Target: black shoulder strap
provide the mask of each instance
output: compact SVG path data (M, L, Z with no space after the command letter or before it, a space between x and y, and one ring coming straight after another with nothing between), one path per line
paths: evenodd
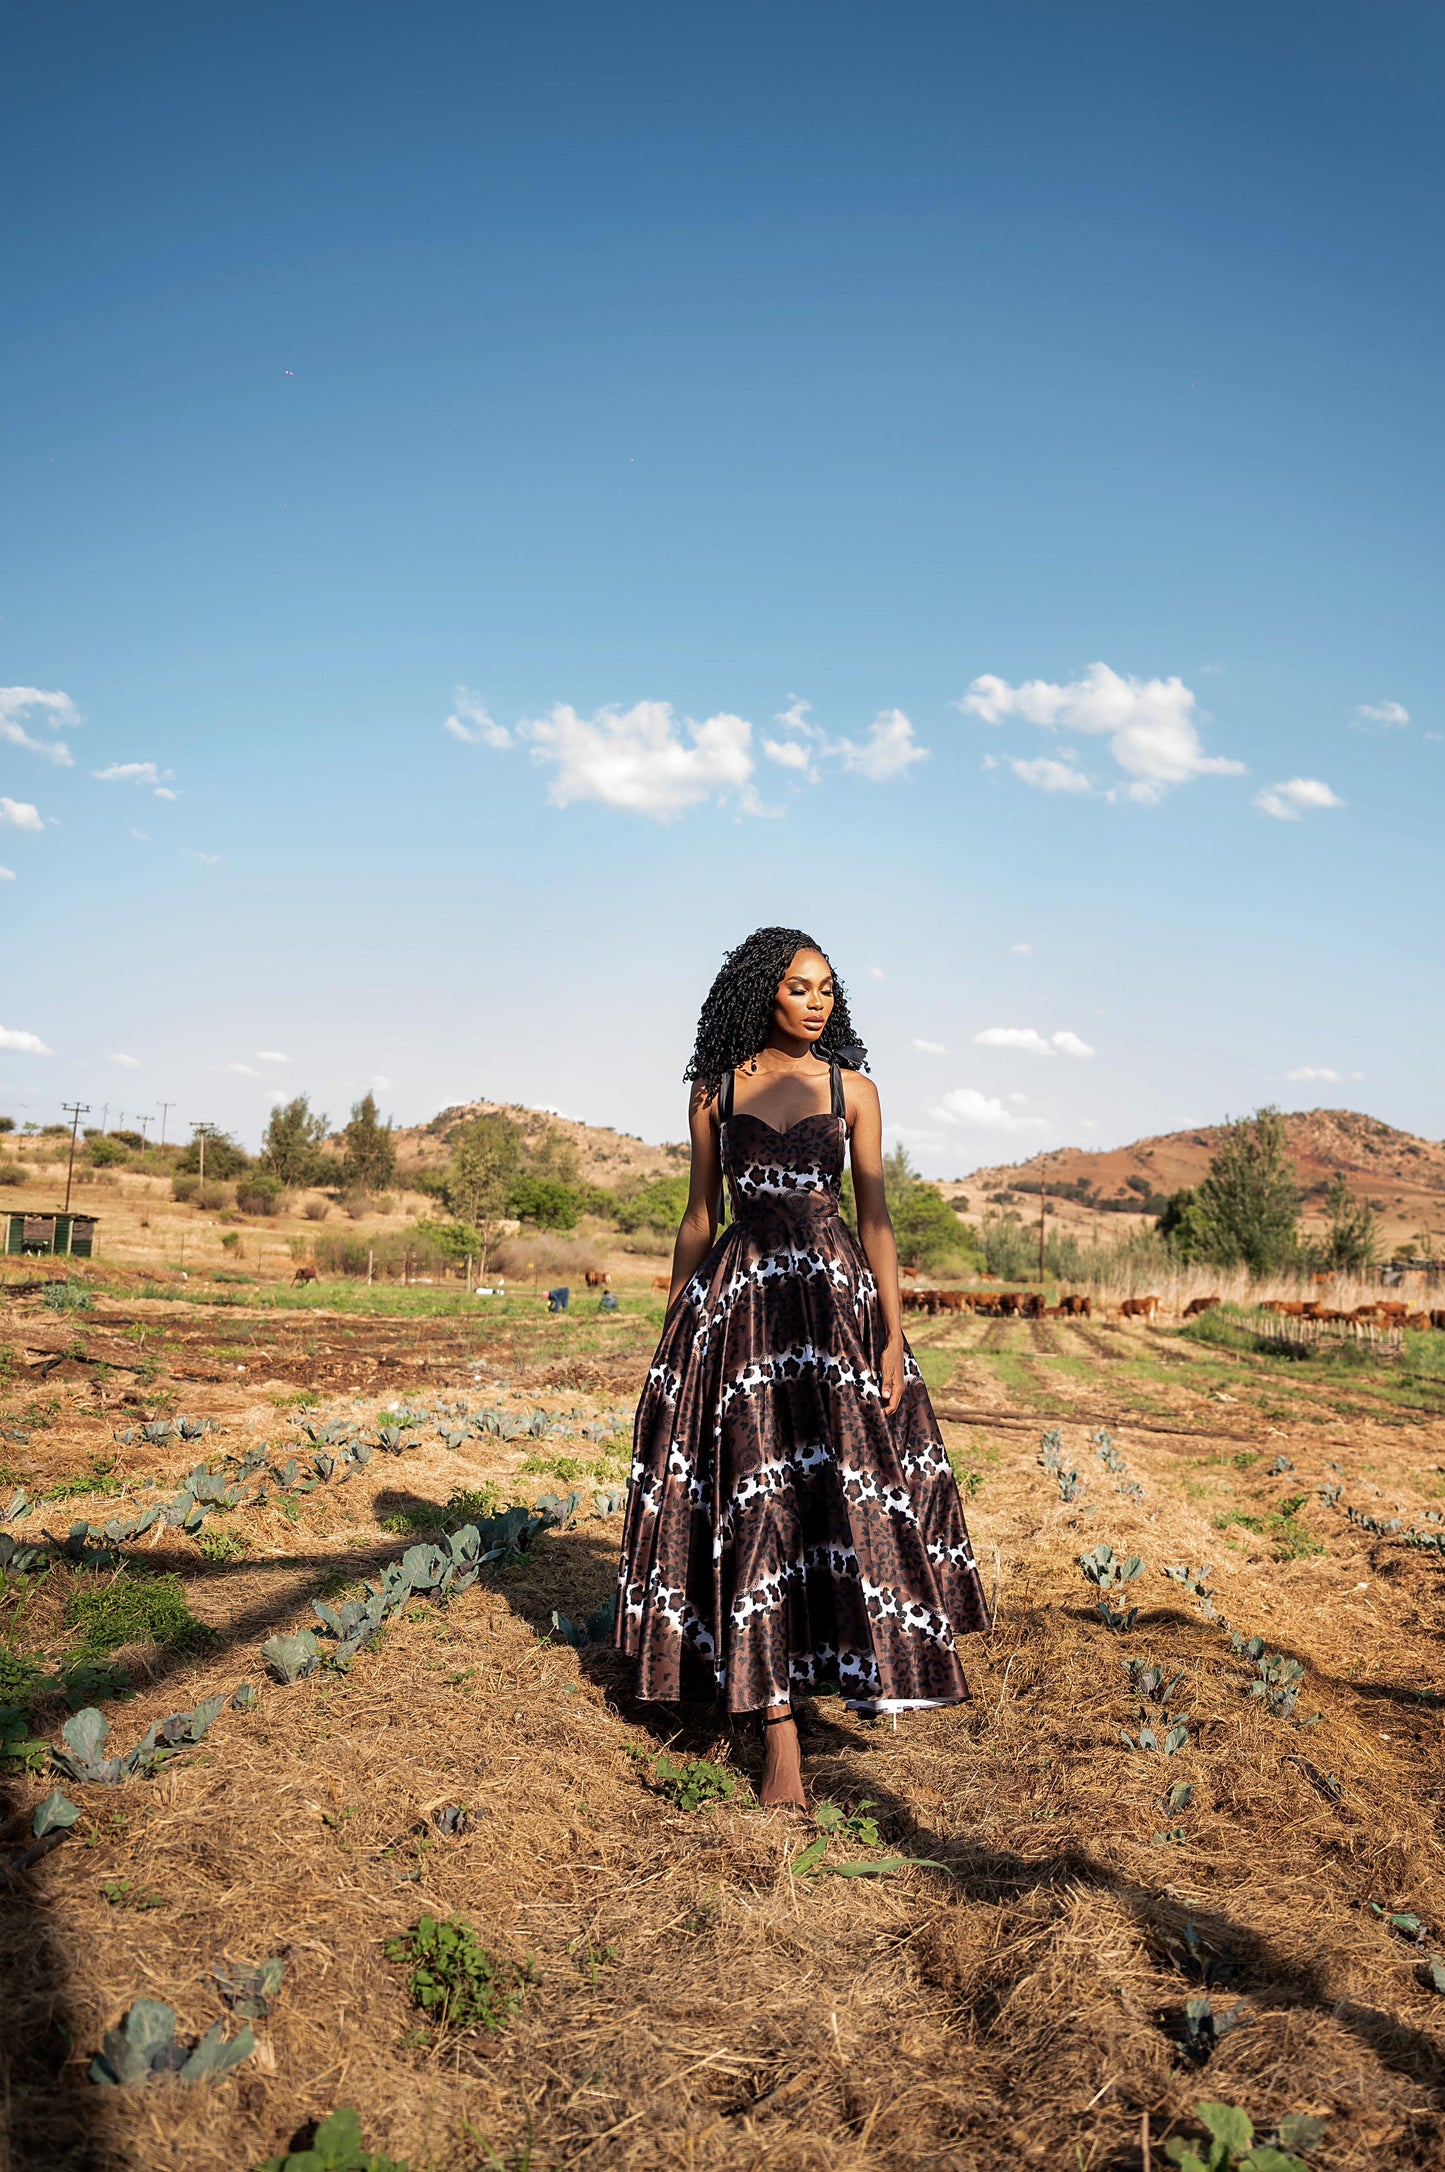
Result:
M734 1073L730 1068L721 1078L719 1088L719 1123L728 1121L732 1115L733 1105Z
M831 1107L833 1115L846 1118L847 1111L840 1066L835 1056L830 1058L831 1094Z

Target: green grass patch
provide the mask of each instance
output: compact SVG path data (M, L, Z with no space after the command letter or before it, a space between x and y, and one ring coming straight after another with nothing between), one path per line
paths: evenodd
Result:
M65 1627L78 1632L77 1656L105 1655L127 1644L152 1643L172 1654L200 1651L212 1642L215 1634L191 1613L180 1578L171 1573L150 1576L130 1570L101 1585L77 1584L65 1602Z
M914 1347L913 1354L930 1396L938 1396L946 1390L957 1369L958 1355L952 1350Z
M442 2036L481 2031L497 2035L519 2012L533 1981L531 1968L488 1953L471 1925L459 1918L441 1920L427 1914L409 1933L385 1941L386 1959L410 1965L407 1989L431 2027Z

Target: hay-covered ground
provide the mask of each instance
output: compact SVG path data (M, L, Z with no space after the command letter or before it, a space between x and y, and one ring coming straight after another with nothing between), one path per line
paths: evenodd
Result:
M1292 2111L1326 2118L1312 2166L1374 2172L1445 2162L1445 2000L1425 1980L1445 1937L1439 1821L1442 1555L1426 1545L1445 1506L1445 1366L1425 1336L1398 1355L1330 1346L1297 1360L1215 1320L1214 1337L1104 1323L919 1320L913 1330L963 1483L998 1634L970 1652L971 1707L870 1728L825 1698L805 1714L815 1800L876 1818L880 1837L835 1832L814 1876L793 1869L815 1828L756 1809L757 1748L697 1711L640 1711L611 1653L556 1642L552 1611L580 1619L610 1596L618 1517L596 1509L624 1468L626 1422L658 1322L655 1301L631 1293L617 1316L549 1322L522 1299L478 1316L239 1309L111 1297L56 1313L14 1273L0 1305L0 1509L19 1486L37 1503L4 1527L22 1543L170 1498L200 1456L214 1472L266 1443L273 1469L315 1453L302 1424L429 1412L347 1481L207 1515L198 1533L156 1526L112 1569L58 1564L3 1580L4 1698L29 1702L31 1739L58 1742L67 1705L44 1681L90 1682L121 1752L155 1720L249 1680L261 1693L150 1779L64 1787L82 1814L66 1841L5 1881L3 2166L246 2172L339 2103L357 2106L370 2147L438 2172L567 2168L1131 2168L1156 2163L1202 2097L1245 2106L1263 2133ZM259 1647L463 1515L577 1489L576 1523L445 1607L418 1598L351 1665L283 1686L266 1678ZM103 2037L142 1996L173 2005L188 2040L225 2015L213 1969L276 1956L286 1973L251 2057L217 2085L97 2089L86 2074ZM429 2033L385 1944L428 1914L466 1919L522 2002L500 2033ZM1139 1608L1132 1630L1107 1628L1077 1560L1102 1542L1145 1563L1116 1605ZM661 1749L725 1767L736 1793L711 1809L676 1808L654 1778ZM1120 1739L1167 1728L1130 1688L1127 1658L1184 1676L1168 1703L1188 1742L1169 1758ZM55 1773L7 1765L3 1858L15 1865ZM1305 1669L1291 1717L1248 1694L1259 1669L1231 1632ZM177 1415L215 1421L200 1442L117 1445L115 1433ZM549 1429L445 1444L462 1408ZM1064 1480L1040 1467L1041 1434L1058 1425ZM929 1859L876 1877L830 1872L891 1857ZM1164 1570L1210 1565L1208 1601ZM1370 1905L1423 1922L1417 1947ZM160 1639L105 1647L138 1619Z

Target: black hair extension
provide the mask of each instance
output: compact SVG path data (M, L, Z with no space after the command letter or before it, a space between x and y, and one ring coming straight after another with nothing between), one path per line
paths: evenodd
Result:
M764 1045L770 1030L777 990L797 952L811 950L827 958L813 938L799 929L767 927L756 930L725 956L699 1014L694 1050L683 1077L698 1082L709 1101L717 1094L723 1074L748 1062ZM834 1008L815 1046L820 1056L833 1057L851 1069L866 1068L867 1051L854 1030L843 983L833 974Z

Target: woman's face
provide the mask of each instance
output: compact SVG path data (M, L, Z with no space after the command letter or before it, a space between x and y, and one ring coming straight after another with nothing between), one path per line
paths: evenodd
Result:
M774 1030L796 1041L815 1045L827 1024L834 1006L834 979L828 961L816 951L802 950L795 954L777 990L773 1013Z

